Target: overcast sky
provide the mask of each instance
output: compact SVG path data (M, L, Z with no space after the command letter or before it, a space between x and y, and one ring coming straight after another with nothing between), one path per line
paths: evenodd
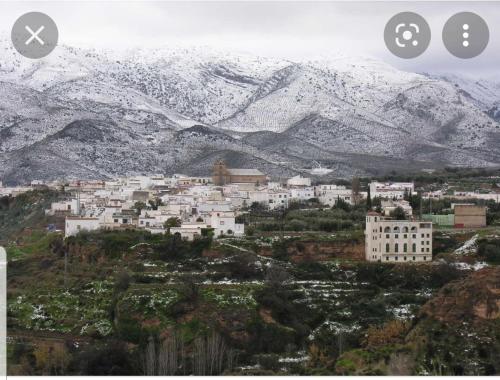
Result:
M145 1L74 1L70 2L40 1L34 2L0 1L0 31L10 34L10 28L18 17L27 12L36 10L49 14L59 27L61 43L75 46L117 48L157 46L173 44L208 45L240 52L294 59L313 58L341 52L350 55L363 55L376 56L402 69L419 72L456 72L473 76L500 76L500 2L355 2L306 2L228 1L224 2L206 1L201 2ZM405 60L394 57L386 50L383 39L384 25L393 15L402 11L414 11L423 16L429 23L432 31L432 41L427 51L417 59ZM490 44L480 57L469 60L462 60L449 55L442 42L441 35L442 27L448 18L459 11L472 11L482 16L490 27Z

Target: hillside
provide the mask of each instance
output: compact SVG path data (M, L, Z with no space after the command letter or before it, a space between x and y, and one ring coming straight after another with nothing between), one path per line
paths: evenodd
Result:
M236 156L248 167L260 163L271 175L278 176L285 170L291 174L306 173L314 160L335 170L330 176L341 177L388 172L409 165L417 169L450 166L484 167L500 164L500 125L495 121L498 92L494 83L462 81L458 84L449 79L402 72L381 62L361 57L340 57L331 60L296 62L228 53L207 48L168 48L120 53L109 51L87 50L61 46L50 56L38 62L24 61L10 48L0 51L0 137L0 178L7 183L63 177L80 177L91 178L161 171L195 173L210 166L210 160L221 155ZM215 133L177 133L197 125ZM267 132L275 135L272 141L264 139Z

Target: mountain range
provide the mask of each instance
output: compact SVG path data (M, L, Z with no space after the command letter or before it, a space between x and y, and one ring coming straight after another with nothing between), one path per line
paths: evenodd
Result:
M230 167L256 167L276 178L298 174L309 175L311 168L319 165L333 169L325 178L343 178L355 175L376 175L393 171L429 169L447 166L486 167L500 166L500 83L455 76L408 73L371 58L339 56L327 59L295 61L238 54L201 47L171 47L120 52L82 49L60 45L48 58L35 61L24 59L5 39L0 42L0 180L10 185L37 179L80 178L103 178L150 173L209 175L214 160L224 158Z

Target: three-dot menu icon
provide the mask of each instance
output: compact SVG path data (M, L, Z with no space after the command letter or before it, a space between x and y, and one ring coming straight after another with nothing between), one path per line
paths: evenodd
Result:
M448 51L453 55L459 58L466 59L473 58L482 53L487 46L489 41L489 30L487 24L481 17L474 13L470 12L462 12L456 14L449 19L444 26L442 36L444 44Z

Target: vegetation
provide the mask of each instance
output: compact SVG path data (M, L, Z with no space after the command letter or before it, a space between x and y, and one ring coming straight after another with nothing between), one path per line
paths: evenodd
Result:
M422 374L485 375L500 373L500 326L494 310L485 318L476 314L490 309L472 303L478 301L494 306L500 240L494 232L481 233L475 250L461 254L453 253L475 234L440 232L434 237L436 260L432 263L417 265L368 263L359 259L359 252L363 253L363 226L367 204L360 199L355 207L339 201L334 208L322 208L314 199L286 210L269 212L253 204L242 218L254 232L244 239L227 238L212 240L210 231L206 230L202 238L189 242L171 234L154 235L146 231L131 230L84 233L65 239L60 232L49 232L46 225L60 221L46 217L36 205L46 205L63 194L47 192L31 192L24 198L8 199L0 212L0 221L13 216L15 229L3 222L3 236L8 236L8 372L13 375L352 375ZM486 269L485 280L469 280L474 273L481 275ZM491 267L474 272L472 266L485 263ZM155 205L135 204L138 211ZM381 200L373 198L371 207L378 207ZM174 227L178 221L170 220L169 226Z

